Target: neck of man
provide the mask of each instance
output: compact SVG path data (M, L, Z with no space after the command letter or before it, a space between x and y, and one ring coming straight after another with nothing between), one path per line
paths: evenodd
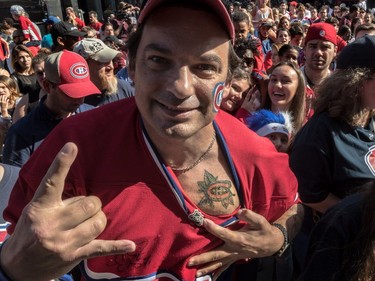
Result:
M215 133L214 127L211 123L194 134L194 135L186 137L182 136L167 135L167 133L162 134L151 128L145 123L145 128L153 144L166 165L173 167L184 168L191 166L207 151L210 146L212 147L213 137Z
M324 78L325 79L330 73L330 70L327 68L322 70L318 70L312 69L306 65L305 65L304 69L304 73L306 77L306 81L309 85L312 88L320 84Z

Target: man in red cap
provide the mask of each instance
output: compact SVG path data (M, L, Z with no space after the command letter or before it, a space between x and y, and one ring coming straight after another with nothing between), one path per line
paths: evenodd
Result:
M69 51L63 51L50 55L45 62L45 78L43 81L43 87L48 94L43 97L37 107L27 115L14 124L8 131L3 152L3 162L12 165L22 167L43 141L46 136L64 119L77 113L93 108L92 106L83 103L84 97L100 92L98 88L90 81L89 70L85 60L77 54Z
M282 255L296 230L298 193L296 179L289 168L287 154L278 153L271 142L256 135L230 115L220 110L221 99L230 85L230 74L239 63L232 46L235 34L231 19L221 0L148 0L140 14L137 31L128 42L129 54L129 70L135 85L135 96L115 102L65 120L53 131L23 167L4 215L12 224L8 229L11 236L2 247L0 279L27 280L49 280L67 272L79 264L83 280L214 280L232 264L238 261L273 255Z
M307 106L307 118L310 118L313 114L312 104L315 97L314 88L322 82L322 81L331 74L330 67L331 63L336 56L337 48L337 36L335 28L331 24L325 23L317 23L310 26L306 34L304 51L305 57L305 64L301 69L304 75L306 84L307 100L306 104Z

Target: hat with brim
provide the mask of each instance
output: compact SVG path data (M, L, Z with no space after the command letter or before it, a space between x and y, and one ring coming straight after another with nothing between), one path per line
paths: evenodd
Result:
M229 35L230 38L234 44L235 35L234 26L230 16L227 10L223 4L221 0L195 0L196 3L207 6L217 17L224 25ZM157 8L161 6L166 3L171 2L173 3L173 1L165 0L144 0L143 3L138 20L138 24L142 25L146 18ZM185 0L185 2L194 2L191 0ZM174 1L177 2L184 2L182 1Z
M374 70L375 68L375 35L366 35L349 44L343 48L339 55L337 59L337 69L360 68L366 68Z
M328 41L334 44L335 45L337 45L337 34L335 29L333 25L323 22L319 22L321 23L316 23L311 25L308 29L305 40L305 44L312 40L319 40Z
M63 93L72 98L80 98L99 93L101 92L93 83L90 79L89 71L87 63L81 56L71 51L63 50L63 51L52 54L48 56L45 62L45 70L46 80L47 80L57 85L57 86Z
M63 36L82 37L83 37L87 34L84 32L79 31L77 27L72 24L63 21L59 21L53 25L50 32L52 36L57 36L55 37Z
M109 62L115 58L117 56L121 54L122 53L113 49L112 49L106 45L103 41L96 38L84 38L84 39L78 42L77 43L74 47L73 51L79 54L84 58L87 59L85 60L90 59L94 60L98 62L105 63Z

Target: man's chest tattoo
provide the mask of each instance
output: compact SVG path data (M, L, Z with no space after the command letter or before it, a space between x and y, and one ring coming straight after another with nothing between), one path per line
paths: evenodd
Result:
M231 181L227 180L218 180L218 177L213 176L212 174L205 170L204 177L204 181L198 181L199 192L204 194L197 206L202 206L207 205L214 208L214 202L220 202L225 209L230 205L234 205L233 197L236 195L232 193L231 188Z

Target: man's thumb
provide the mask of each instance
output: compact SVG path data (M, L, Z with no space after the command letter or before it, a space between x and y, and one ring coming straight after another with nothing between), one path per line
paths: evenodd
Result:
M77 146L73 143L66 143L58 153L55 158L42 181L37 189L32 201L37 202L43 206L51 206L62 203L62 194L64 189L65 181L67 175L72 164L77 156L78 150Z

